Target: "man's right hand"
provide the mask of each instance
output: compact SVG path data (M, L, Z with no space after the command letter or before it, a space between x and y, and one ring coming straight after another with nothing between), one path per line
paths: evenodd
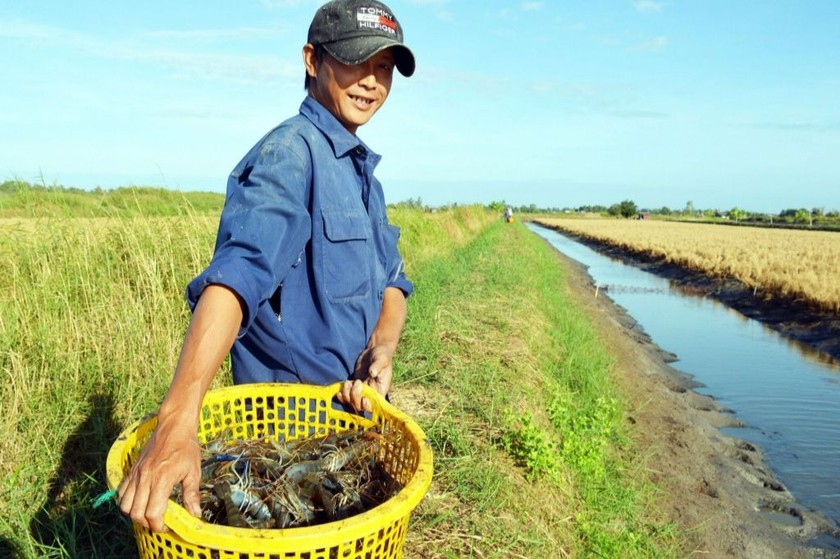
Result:
M199 493L200 471L200 451L195 429L184 429L183 425L159 425L150 438L128 476L119 487L120 510L136 523L144 527L159 532L166 530L163 520L171 490L178 483L182 483L184 507L193 515L200 516Z

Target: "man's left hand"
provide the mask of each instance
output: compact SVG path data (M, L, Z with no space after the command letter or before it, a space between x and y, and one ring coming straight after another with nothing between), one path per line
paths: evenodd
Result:
M388 394L391 384L393 371L392 366L393 350L383 344L366 348L357 359L353 378L345 382L338 397L339 401L350 405L358 411L372 412L372 404L369 399L362 395L363 384L368 384L384 397Z

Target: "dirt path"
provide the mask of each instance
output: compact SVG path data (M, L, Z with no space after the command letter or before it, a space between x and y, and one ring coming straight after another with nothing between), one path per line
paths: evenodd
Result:
M732 413L718 406L713 399L693 391L694 386L688 377L668 365L671 357L659 349L624 310L602 294L596 298L593 282L583 266L557 252L569 271L568 287L591 316L605 343L612 348L617 364L617 381L627 396L629 417L639 447L647 457L651 478L663 492L658 505L688 534L695 549L691 557L762 559L840 558L840 533L833 524L800 506L766 466L761 450L746 442L723 435L718 428L738 424Z

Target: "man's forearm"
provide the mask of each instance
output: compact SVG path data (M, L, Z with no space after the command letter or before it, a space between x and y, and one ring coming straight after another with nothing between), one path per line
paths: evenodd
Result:
M230 350L242 321L243 314L239 298L226 287L211 284L203 292L198 302L187 332L182 350L173 380L159 412L159 418L165 420L169 415L194 416L197 421L202 400L221 364Z
M407 317L407 304L405 296L399 288L387 287L384 292L382 309L376 326L372 334L368 347L383 345L389 348L393 353L396 349Z

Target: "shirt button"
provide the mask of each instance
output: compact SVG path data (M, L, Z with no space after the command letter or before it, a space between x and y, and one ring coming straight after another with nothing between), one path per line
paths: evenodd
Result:
M354 149L354 153L359 156L360 156L364 155L365 151L363 147L359 146L358 146Z

